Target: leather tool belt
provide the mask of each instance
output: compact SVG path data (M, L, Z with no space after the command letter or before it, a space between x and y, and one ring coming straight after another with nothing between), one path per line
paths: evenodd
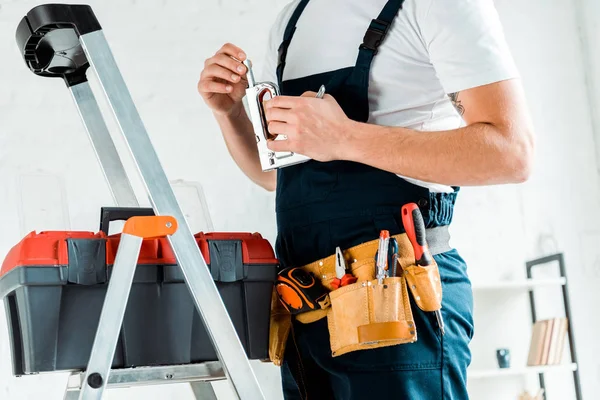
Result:
M393 237L398 241L398 276L385 278L382 285L375 279L376 269L374 256L378 248L378 240L367 242L343 251L348 267L357 279L356 283L334 289L331 284L336 278L335 268L336 262L335 254L302 267L306 271L312 273L329 291L329 300L324 308L292 316L290 312L284 307L275 291L272 298L269 349L270 360L276 365L281 366L293 318L302 323L308 324L327 317L329 330L332 356L337 356L354 351L414 342L418 339L409 298L409 290L418 307L427 313L441 309L442 293L441 282L438 267L434 260L433 264L425 267L416 265L414 252L407 235L404 233ZM448 226L444 226L426 230L428 247L432 255L439 254L450 250Z

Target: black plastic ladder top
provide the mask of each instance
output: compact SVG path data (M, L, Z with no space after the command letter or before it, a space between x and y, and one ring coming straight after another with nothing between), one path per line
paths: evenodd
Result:
M17 44L26 64L31 71L37 75L47 77L62 77L69 86L86 81L85 74L89 64L79 41L79 36L98 31L102 29L91 7L87 5L53 4L44 4L31 9L17 26L16 35Z

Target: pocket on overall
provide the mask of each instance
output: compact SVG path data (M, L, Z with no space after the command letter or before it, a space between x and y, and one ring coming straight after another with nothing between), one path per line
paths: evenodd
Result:
M360 281L354 284L335 290L330 293L331 306L327 315L330 337L331 352L334 357L358 350L372 349L417 341L417 333L410 303L405 277L385 278L383 284L379 284L377 280Z

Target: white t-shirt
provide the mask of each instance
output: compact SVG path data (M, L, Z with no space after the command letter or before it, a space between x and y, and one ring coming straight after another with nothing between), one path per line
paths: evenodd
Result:
M406 0L401 10L392 24L385 39L372 63L369 91L369 123L387 126L397 126L422 131L450 130L464 126L464 122L450 101L448 94L499 81L518 77L518 72L506 42L500 20L492 0ZM379 15L387 0L311 0L298 21L296 31L289 47L283 79L288 80L339 69L355 65L359 46L371 21ZM276 73L279 49L288 20L300 1L294 0L280 12L271 30L266 58L262 65L257 65L257 77L262 81L277 82ZM448 186L403 178L436 192L453 190Z

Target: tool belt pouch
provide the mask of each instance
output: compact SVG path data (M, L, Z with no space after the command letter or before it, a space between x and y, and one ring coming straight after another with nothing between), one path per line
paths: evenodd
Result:
M404 276L407 282L416 304L422 311L429 312L440 310L442 303L442 289L440 275L437 263L434 260L433 264L426 266L411 265L404 268Z
M409 299L405 277L385 278L382 285L376 280L361 281L335 290L330 293L331 306L327 314L330 337L332 356L338 356L349 352L382 347L413 342L417 340L417 334Z
M269 347L269 357L271 362L278 366L282 365L286 345L292 325L292 314L283 306L275 289L274 288L272 296L270 320Z

